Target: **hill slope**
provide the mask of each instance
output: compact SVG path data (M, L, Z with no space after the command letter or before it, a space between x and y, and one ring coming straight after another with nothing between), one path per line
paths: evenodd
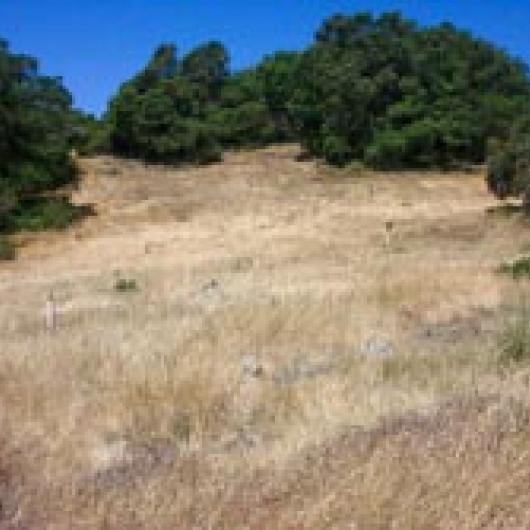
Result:
M0 422L0 528L389 528L475 528L526 527L530 520L527 492L529 370L523 366L503 368L497 360L497 333L517 294L528 290L494 273L499 263L516 255L528 242L527 229L518 218L495 214L481 174L347 174L296 159L297 147L286 146L228 155L224 163L203 168L176 170L109 158L83 159L83 179L74 201L92 204L97 214L64 233L20 237L20 260L0 266ZM46 331L42 312L51 289L59 311L57 330ZM137 289L119 291L120 280L134 280Z

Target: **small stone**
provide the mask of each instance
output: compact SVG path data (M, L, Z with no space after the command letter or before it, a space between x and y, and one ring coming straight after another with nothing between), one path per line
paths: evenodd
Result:
M264 370L262 365L258 360L257 356L253 355L245 355L242 360L242 368L245 375L257 378L263 375Z
M209 291L213 290L218 289L220 285L219 284L218 280L214 279L212 279L203 286L203 290L205 291Z
M118 465L121 465L129 461L131 456L129 450L129 443L125 440L116 440L114 441L105 442L95 447L92 453L92 458L94 466L97 470L108 469Z
M371 357L378 357L383 358L392 356L395 352L393 344L386 340L379 337L371 337L362 345L361 350L361 354Z

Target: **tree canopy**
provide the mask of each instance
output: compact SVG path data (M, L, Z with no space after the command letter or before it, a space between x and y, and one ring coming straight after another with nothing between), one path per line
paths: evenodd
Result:
M526 65L495 46L447 23L426 29L396 13L386 13L377 18L368 12L351 16L336 15L326 20L316 32L314 42L303 52L280 52L266 57L255 67L231 73L229 53L223 45L215 41L203 44L179 59L175 45L163 44L157 49L144 69L123 85L110 104L107 119L111 150L119 154L159 162L207 162L219 159L223 149L295 140L300 141L309 153L339 166L355 160L381 169L435 167L449 168L484 161L489 138L507 139L513 120L529 107L530 84Z
M37 60L27 55L14 54L10 50L6 41L0 40L0 230L4 229L9 213L14 210L25 197L53 189L70 181L74 176L74 171L70 161L69 152L76 136L71 97L59 78L46 76L40 73Z
M386 13L377 18L366 12L353 16L338 15L327 20L317 32L315 42L303 55L297 73L298 86L291 103L292 113L300 139L311 153L322 156L332 163L343 164L355 159L361 160L371 166L385 169L415 167L448 167L484 161L488 137L506 137L513 120L529 105L530 85L526 65L492 45L446 23L433 28L421 28L397 13Z
M223 148L265 144L286 139L289 135L286 98L282 92L291 81L290 64L294 63L296 54L287 54L270 57L258 68L231 74L229 53L221 43L213 41L197 47L179 59L176 47L170 44L161 45L155 52L145 68L122 86L110 103L105 119L108 124L110 148L114 152L124 156L141 158L148 161L170 163L192 162L205 163L220 160Z

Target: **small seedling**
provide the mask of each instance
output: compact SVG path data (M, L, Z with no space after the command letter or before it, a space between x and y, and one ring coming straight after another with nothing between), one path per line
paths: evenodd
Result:
M385 224L385 241L386 247L389 247L391 242L391 237L394 227L394 222L392 221L386 221Z
M511 262L502 264L499 268L498 272L505 274L511 275L514 279L525 278L530 278L530 256L523 256Z
M134 292L138 290L137 282L133 279L120 278L115 281L114 289L119 292Z

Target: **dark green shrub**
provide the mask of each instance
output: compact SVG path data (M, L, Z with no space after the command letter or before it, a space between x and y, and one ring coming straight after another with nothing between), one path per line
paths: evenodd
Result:
M489 148L487 180L488 186L491 192L501 199L509 197L522 197L527 210L530 206L530 116L526 116L512 129L510 136L506 142L491 142Z
M511 275L514 279L525 278L530 278L530 256L525 256L517 259L510 263L502 264L499 268L499 272Z
M138 288L136 280L132 279L120 278L116 280L114 285L114 289L119 292L137 292Z
M405 164L407 147L405 136L397 131L390 130L379 134L367 148L365 154L365 160L368 165L376 168L383 169L400 168Z
M73 135L72 120L72 97L62 84L61 79L40 74L38 61L32 57L12 53L6 42L0 39L0 196L5 186L18 197L41 192L56 188L72 180L74 176L74 169L70 162L71 139Z
M428 28L421 27L397 13L385 13L378 17L365 12L351 16L337 15L325 20L316 36L315 43L303 54L298 63L296 78L298 83L289 106L301 143L315 155L324 155L329 162L342 164L352 159L362 159L370 165L385 169L417 167L433 167L452 168L485 161L487 139L494 136L505 137L514 121L529 107L530 85L526 66L497 47L447 23Z
M50 203L37 213L30 198L40 196L73 181L75 177L75 168L70 155L77 134L76 115L72 108L72 97L62 84L61 78L48 76L40 74L38 61L32 57L11 52L6 41L0 40L0 231L7 232L21 228L28 229L39 229L58 224L62 226L66 223L65 215L66 207Z
M493 155L488 158L488 165L487 180L489 190L495 194L500 199L504 199L515 192L514 187L514 183L516 172L515 158L509 147L506 150Z
M93 156L110 152L109 125L107 121L103 119L98 119L91 115L85 114L79 111L75 111L73 119L74 120L75 134L72 143L78 154L82 156Z
M5 261L14 260L16 256L16 252L14 246L10 242L6 236L0 235L0 261Z
M37 198L23 201L8 215L8 229L12 231L25 230L30 231L53 230L59 230L67 228L71 223L83 215L83 208L70 204L67 199L57 198Z
M207 42L180 58L174 45L164 44L157 49L144 69L124 84L110 104L103 124L85 120L85 128L92 131L81 149L89 151L105 145L115 154L163 163L207 163L221 159L221 148L236 148L296 140L313 156L323 157L331 164L343 166L356 159L381 169L434 167L448 169L485 162L487 139L494 137L506 138L513 123L529 108L530 84L526 66L494 45L446 23L433 27L422 27L396 13L385 13L378 17L365 12L351 16L337 15L325 20L315 36L314 43L303 53L280 52L265 58L257 67L231 73L229 53L220 42ZM502 194L513 168L507 160L492 161L491 182Z
M222 148L264 145L292 138L285 95L290 94L296 54L281 54L266 58L262 65L230 75L228 51L219 42L210 42L193 50L181 59L177 57L175 45L164 45L158 48L144 70L123 85L116 96L110 103L105 126L94 139L108 140L111 151L122 156L139 158L150 162L174 164L187 163L206 164L222 160Z
M351 149L343 138L336 136L326 136L323 140L323 157L331 164L339 166L344 166L352 157Z

